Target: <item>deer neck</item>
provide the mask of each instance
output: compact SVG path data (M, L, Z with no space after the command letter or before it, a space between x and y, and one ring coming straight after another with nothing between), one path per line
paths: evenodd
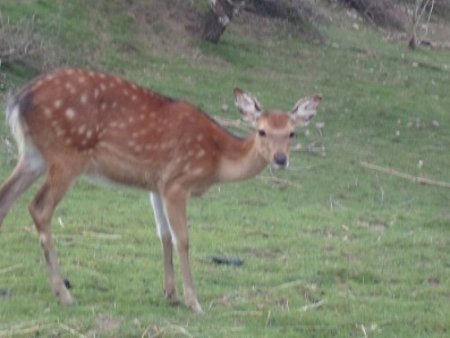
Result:
M219 171L219 182L231 182L243 180L251 178L260 173L268 164L258 152L256 148L256 140L254 135L245 139L234 138L227 140L226 145L223 150L223 155L220 162Z

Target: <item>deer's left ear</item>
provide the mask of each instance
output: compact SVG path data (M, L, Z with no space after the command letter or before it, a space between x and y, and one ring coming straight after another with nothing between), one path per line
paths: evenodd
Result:
M241 114L243 120L253 126L255 126L257 120L262 113L262 109L260 104L255 97L248 94L239 88L235 88L233 92L235 97L235 104Z
M312 118L316 115L318 106L321 101L321 96L317 95L312 97L306 97L298 101L294 106L290 114L292 120L295 125L306 126Z

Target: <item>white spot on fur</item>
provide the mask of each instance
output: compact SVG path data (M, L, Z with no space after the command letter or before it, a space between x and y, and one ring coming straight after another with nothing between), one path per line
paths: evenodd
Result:
M75 117L76 113L75 109L74 109L70 107L65 110L65 116L69 119L71 120L72 119Z
M82 135L82 133L83 135L86 129L86 127L84 124L82 125L78 128L78 134Z
M32 91L34 91L44 84L44 81L42 80L40 80L36 82L33 86Z
M56 131L56 136L60 137L65 135L66 134L65 130L61 129L62 128L57 128Z
M88 100L88 95L87 93L83 93L80 97L80 101L82 104L86 104Z
M50 108L46 107L44 109L44 113L45 117L50 118L52 115L52 110Z
M53 106L57 109L61 108L62 107L63 101L60 99L58 99L53 102Z
M199 159L203 158L205 156L206 152L204 149L202 149L196 154L196 158Z

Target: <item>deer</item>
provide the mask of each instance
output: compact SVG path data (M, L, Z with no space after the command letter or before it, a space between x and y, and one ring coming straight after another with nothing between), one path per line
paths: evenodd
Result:
M291 142L296 134L296 128L306 125L316 114L322 96L317 95L299 99L290 112L265 111L255 97L239 88L233 90L236 107L244 120L255 132L245 137L236 136L190 102L171 98L117 76L93 70L73 68L61 68L41 75L32 80L8 100L6 117L16 141L19 154L17 164L7 180L0 186L0 226L17 198L42 176L46 176L44 182L29 205L29 212L36 228L47 266L51 288L61 305L71 305L76 303L69 290L70 282L62 277L52 237L51 224L55 208L76 180L82 176L149 192L159 239L161 243L164 268L163 290L170 305L179 303L174 281L173 248L177 250L182 276L185 305L194 313L202 313L194 285L189 258L188 224L186 219L188 199L192 196L200 196L214 184L239 181L253 177L269 166L280 169L288 167Z

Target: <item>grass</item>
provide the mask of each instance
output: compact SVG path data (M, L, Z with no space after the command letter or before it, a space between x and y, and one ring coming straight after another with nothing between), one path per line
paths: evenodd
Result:
M80 180L57 210L53 222L55 240L64 275L70 278L78 306L66 309L58 305L49 288L43 256L26 207L38 187L34 187L16 203L2 226L0 236L0 336L119 336L330 337L441 337L449 335L450 263L449 255L450 195L449 189L415 184L407 180L365 169L359 163L364 161L449 183L450 113L448 52L423 49L411 52L399 43L386 42L379 32L364 26L358 31L331 26L324 30L331 42L325 46L311 46L295 38L282 38L276 33L262 40L243 35L238 26L231 26L220 44L213 46L196 42L182 55L164 55L140 45L130 56L118 48L127 38L135 44L133 23L101 5L89 14L82 6L83 1L75 1L69 8L58 4L64 23L59 34L73 38L75 46L96 44L88 35L95 10L109 10L111 17L102 17L102 51L95 51L94 66L108 69L173 96L187 98L209 112L231 118L238 117L232 108L231 91L237 84L257 95L264 107L289 110L300 96L319 92L324 98L317 120L325 123L324 135L320 136L312 125L298 139L303 144L317 143L325 146L326 156L294 152L289 171L263 172L264 176L274 175L296 184L290 187L259 178L238 184L213 187L205 197L190 201L189 212L192 264L200 301L206 311L203 316L192 315L182 306L171 308L162 297L162 259L147 195L137 191L97 187ZM43 1L34 5L2 8L3 12L18 16L33 12L40 13L43 26L55 8L39 9ZM5 179L13 168L14 160L4 147L0 147L0 178ZM240 257L245 263L240 267L214 265L210 260L213 255ZM11 88L28 76L10 69L5 72ZM80 65L83 59L69 50L69 59ZM2 139L10 136L2 120L0 127ZM224 103L231 108L226 113L219 109ZM117 28L108 35L107 28L116 24ZM177 264L178 290L182 287ZM80 13L72 22L70 13ZM77 29L83 32L77 41Z

